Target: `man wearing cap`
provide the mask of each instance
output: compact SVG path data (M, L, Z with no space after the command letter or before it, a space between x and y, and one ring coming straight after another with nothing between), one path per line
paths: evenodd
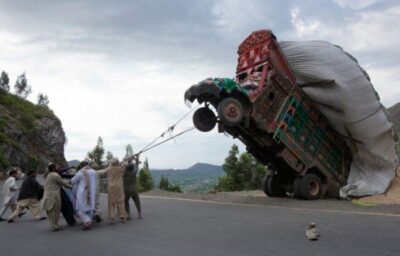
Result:
M8 172L9 177L4 183L3 188L3 192L4 198L2 207L0 211L0 221L4 221L3 216L9 207L13 213L16 209L16 205L18 192L18 187L16 183L17 175L17 170L13 169Z
M32 216L37 220L42 220L47 218L41 216L40 204L38 199L43 195L43 186L39 184L36 178L36 170L32 170L28 171L27 175L22 184L20 190L17 203L17 208L9 218L8 221L9 223L13 222L16 217L23 213L24 209L28 208L31 212Z
M105 169L98 171L100 175L107 175L108 181L108 215L110 224L115 224L115 213L116 211L122 222L126 221L126 215L124 207L124 203L125 195L124 197L123 177L125 166L121 166L118 159L113 159L110 166Z
M127 214L127 218L129 221L130 217L130 210L129 201L131 197L134 201L135 205L138 212L138 218L141 219L141 205L139 195L137 191L137 177L136 177L138 169L139 161L138 156L137 156L133 159L136 163L133 163L132 158L128 159L128 163L125 169L124 175L123 178L124 185L125 201L124 199L125 210Z

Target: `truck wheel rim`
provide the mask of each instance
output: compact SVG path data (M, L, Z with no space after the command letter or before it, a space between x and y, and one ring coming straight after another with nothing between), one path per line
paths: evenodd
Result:
M314 196L318 195L320 190L320 187L318 183L319 182L311 181L308 186L308 190L310 194L310 195Z
M224 111L227 117L232 118L237 118L239 114L239 110L235 104L229 104L225 109L225 111Z

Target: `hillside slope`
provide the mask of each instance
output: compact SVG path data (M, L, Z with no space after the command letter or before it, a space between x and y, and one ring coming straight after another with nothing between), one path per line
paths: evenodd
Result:
M398 103L392 106L393 107L388 108L388 110L390 114L391 120L393 123L395 127L395 129L398 135L400 135L400 103Z
M44 169L49 162L55 162L59 164L65 165L66 161L64 155L64 146L66 138L60 121L48 107L34 104L17 96L4 92L0 92L0 171L4 171L11 166L17 166L22 168L25 172L29 169Z

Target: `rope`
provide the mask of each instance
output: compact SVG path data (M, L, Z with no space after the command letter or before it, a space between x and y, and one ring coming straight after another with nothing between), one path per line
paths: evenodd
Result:
M183 134L192 130L196 128L195 127L191 127L187 129L186 129L179 133L175 135L170 137L170 138L164 140L150 147L148 147L145 149L143 149L136 154L134 155L140 155L140 154L152 149L160 145L181 135L183 135Z
M166 140L162 141L162 143L159 143L153 146L151 146L161 138L165 136L165 134L169 132L169 133L173 131L176 125L179 123L200 106L200 104L199 104L194 108L192 108L189 112L184 115L176 122L171 126L169 126L166 130L161 133L161 135L156 138L139 151L140 152L134 155L139 155L139 154L149 150L155 147L156 146L160 145L165 142L178 136L190 130L194 129L194 127L193 127L182 132L174 136L173 136Z

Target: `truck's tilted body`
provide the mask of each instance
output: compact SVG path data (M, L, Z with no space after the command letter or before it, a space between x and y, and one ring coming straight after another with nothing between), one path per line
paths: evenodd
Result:
M210 131L218 121L219 132L226 132L239 139L247 146L247 150L261 162L269 166L271 170L264 181L263 188L266 194L270 196L283 196L288 193L293 193L297 198L316 199L324 195L333 196L338 196L338 191L346 182L350 166L350 155L344 140L331 126L326 119L302 90L296 83L294 75L287 64L273 34L265 29L252 33L239 47L238 52L239 56L235 80L227 79L208 79L188 89L185 94L185 99L193 102L196 98L199 103L205 103L205 107L197 110L193 117L195 126L202 131ZM213 113L208 104L213 105L218 113L218 119Z

